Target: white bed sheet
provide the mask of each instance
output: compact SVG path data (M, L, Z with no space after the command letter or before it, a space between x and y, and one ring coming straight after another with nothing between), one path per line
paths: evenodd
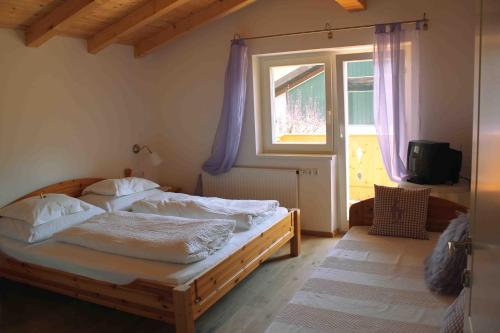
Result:
M440 296L429 291L424 280L424 259L431 253L440 234L431 232L428 240L368 235L368 227L352 227L348 232L335 246L320 266L316 267L302 288L292 298L276 317L265 333L288 333L359 332L437 333L438 333L446 307L453 301L454 297Z
M227 245L204 260L188 265L138 259L106 253L74 245L58 242L52 239L36 244L28 244L0 236L0 251L17 260L76 274L102 281L118 284L128 284L137 279L144 279L171 284L183 284L224 260L244 245L270 228L288 214L287 209L280 207L274 214L263 220L260 224L249 230L235 233Z
M133 203L137 201L157 195L161 195L164 191L157 189L152 189L145 191L139 192L128 195L118 197L105 195L91 194L84 195L78 198L83 201L91 204L101 208L109 212L120 211L127 211L131 210Z

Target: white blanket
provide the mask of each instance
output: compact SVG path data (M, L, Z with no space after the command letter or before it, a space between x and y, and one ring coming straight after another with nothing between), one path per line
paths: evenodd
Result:
M155 214L166 216L174 216L190 218L211 219L224 219L235 220L237 228L249 229L260 221L265 217L274 213L279 206L279 202L275 200L237 200L223 199L214 197L182 196L172 196L167 194L160 197L156 196L135 202L132 206L132 212Z
M223 247L229 240L235 227L235 222L227 220L214 220L190 219L124 212L111 212L96 216L84 223L66 230L55 235L57 241L69 243L105 252L138 258L185 264L199 261L206 258L215 251Z

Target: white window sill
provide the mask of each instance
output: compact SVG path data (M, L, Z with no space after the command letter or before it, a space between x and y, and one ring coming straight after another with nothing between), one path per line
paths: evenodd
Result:
M333 154L298 154L278 153L258 153L255 155L259 158L272 159L312 159L327 160L331 160L336 156Z

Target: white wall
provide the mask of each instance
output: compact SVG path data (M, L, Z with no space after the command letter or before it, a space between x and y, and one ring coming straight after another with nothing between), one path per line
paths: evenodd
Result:
M158 124L161 130L154 140L171 162L163 167L162 180L182 187L192 192L202 163L209 155L221 108L225 67L228 55L229 41L235 33L254 35L316 29L321 29L327 21L333 26L346 26L406 20L419 18L426 12L431 21L429 31L423 33L421 44L421 94L424 137L428 139L450 141L454 147L464 149L464 175L469 175L470 165L473 73L474 3L468 0L378 0L370 1L368 10L357 13L349 13L341 9L331 0L264 0L224 19L197 30L152 54L148 69L156 85L158 100ZM273 158L256 156L252 84L249 85L243 135L238 161L238 165L306 168L313 167L320 169L320 176L303 176L301 180L301 203L303 210L303 228L312 230L327 231L340 226L332 224L336 214L330 187L335 180L331 176L329 160L300 158ZM250 55L296 50L329 48L342 46L371 44L373 30L335 32L333 40L329 40L323 35L262 40L248 42Z
M38 187L68 178L87 176L120 176L124 166L141 167L130 151L132 143L148 143L163 155L165 162L159 170L160 182L178 185L188 192L193 191L201 165L209 155L222 104L224 74L228 55L229 41L235 33L254 35L324 28L326 21L333 26L359 25L419 18L425 11L431 20L430 30L422 34L421 56L422 108L424 135L429 139L451 141L454 147L464 149L464 174L468 175L470 166L473 74L474 3L468 0L371 0L367 11L351 14L343 10L332 0L261 0L241 11L192 32L143 59L135 60L129 47L113 46L94 56L86 53L84 41L56 37L38 49L25 48L21 33L0 29L0 206ZM340 225L334 225L337 209L333 203L335 199L335 159L266 157L256 157L252 81L250 77L243 134L238 163L244 166L319 168L320 176L302 176L300 182L304 229L330 231ZM252 41L248 43L251 55L273 52L371 44L372 30L336 32L332 41L321 35Z
M145 79L144 63L134 59L129 47L113 46L97 56L87 54L84 41L66 38L55 38L38 49L28 48L23 44L23 33L12 30L0 29L0 207L18 197L43 186L67 179L81 177L121 177L124 167L137 166L139 162L130 150L133 144L147 142L151 105L148 91L149 81Z

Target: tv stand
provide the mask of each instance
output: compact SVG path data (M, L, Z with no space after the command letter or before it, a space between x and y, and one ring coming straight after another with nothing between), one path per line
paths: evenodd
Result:
M428 185L430 184L418 184L405 181L398 182L398 187L403 188L431 188L431 195L452 201L458 203L467 207L470 207L470 182L461 178L458 183L450 185L451 184Z

